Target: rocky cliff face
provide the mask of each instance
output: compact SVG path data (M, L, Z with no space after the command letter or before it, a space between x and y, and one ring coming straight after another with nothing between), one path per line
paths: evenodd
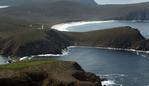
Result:
M99 77L92 73L86 72L80 67L80 65L75 62L69 62L51 61L24 61L26 62L22 62L5 65L0 66L1 70L0 71L0 85L3 86L101 86L101 82L100 77Z

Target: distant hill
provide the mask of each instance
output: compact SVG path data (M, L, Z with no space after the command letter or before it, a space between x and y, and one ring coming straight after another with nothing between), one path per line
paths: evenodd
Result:
M93 9L96 8L97 4L95 2L91 2L83 0L50 0L28 0L23 3L20 2L20 4L14 5L12 7L5 9L0 10L0 15L3 16L13 17L14 18L21 19L33 22L40 23L50 23L48 24L70 21L83 20L92 19L96 13Z
M111 15L115 15L115 18L112 19L128 20L149 20L149 9L148 5L149 7L149 2L146 2L144 3L130 4L126 5L128 4L124 5L106 5L105 4L106 8L105 10L108 11ZM104 14L106 14L105 12Z
M54 25L52 24L67 22L85 20L112 20L116 19L121 20L148 20L149 18L149 2L143 3L134 4L124 5L98 5L93 1L95 0L11 0L13 1L5 0L7 1L2 0L0 2L7 3L12 5L12 7L5 9L0 9L0 15L2 16L14 18L24 20L29 22L47 24Z
M48 3L62 1L73 1L86 4L89 5L95 5L95 4L94 0L0 0L0 5L9 5L7 4L15 6L13 5L19 5L33 3L43 3L47 2Z

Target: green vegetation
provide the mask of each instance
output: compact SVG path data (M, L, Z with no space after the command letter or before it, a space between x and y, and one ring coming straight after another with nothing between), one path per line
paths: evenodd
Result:
M14 35L14 38L16 39L14 39L16 43L16 45L27 44L25 43L32 42L38 40L46 40L46 37L49 35L45 34L45 30L42 30L34 29L32 30L31 30L20 32Z
M58 62L58 61L42 60L38 61L34 60L26 60L24 61L20 61L16 63L7 64L5 65L1 65L0 67L1 71L3 69L11 69L12 70L13 69L14 70L26 68L34 66L34 67L44 64L48 64L52 63L53 64L55 62L59 63Z
M3 65L0 66L1 70L0 71L0 85L3 86L101 86L101 82L99 77L94 74L86 72L75 62L51 61L37 60L31 61L23 61L11 64Z
M72 40L76 42L74 44L77 46L88 46L103 47L107 47L122 48L132 48L132 45L136 43L138 41L144 40L145 39L140 33L138 30L127 26L125 27L120 27L114 28L103 30L99 30L86 32L74 33L65 33L74 39Z
M33 55L42 54L61 54L62 49L65 49L68 45L69 47L70 43L67 37L67 36L60 32L55 30L42 30L34 29L32 30L28 30L17 33L5 39L2 39L1 42L1 54L3 55L15 57L20 57Z

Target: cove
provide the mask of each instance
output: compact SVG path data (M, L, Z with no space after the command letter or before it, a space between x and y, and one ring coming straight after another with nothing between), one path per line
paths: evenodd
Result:
M103 85L110 86L148 86L149 84L148 79L149 81L149 72L148 74L149 68L149 55L144 53L138 53L129 51L119 50L112 50L96 48L90 47L92 48L84 47L71 47L73 48L69 48L69 54L64 56L54 57L42 57L42 59L45 58L52 59L72 61L76 61L86 70L97 74L102 75L102 77L108 78L108 81L104 82L103 81ZM52 28L63 31L82 32L88 31L105 29L114 27L125 26L131 26L131 27L139 29L139 30L143 35L144 37L149 38L149 31L148 26L149 28L149 22L147 21L119 21L111 20L109 21L104 21L84 22L77 22L54 25ZM39 59L41 59L41 57L36 57Z
M36 59L40 60L42 59L57 60L72 61L76 61L87 71L92 72L105 78L109 78L107 82L103 82L108 86L145 86L149 85L148 78L149 80L149 72L148 74L149 68L149 56L146 54L136 54L135 52L116 50L112 50L96 48L78 47L73 47L69 48L69 54L62 56L40 56L32 59ZM147 57L144 57L145 56Z

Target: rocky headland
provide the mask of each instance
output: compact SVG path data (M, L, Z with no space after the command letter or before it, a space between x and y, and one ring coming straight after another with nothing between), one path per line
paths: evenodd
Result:
M31 61L24 61L0 66L0 85L3 86L102 86L101 83L100 77L92 73L86 72L80 67L80 65L75 62L71 62L55 61L42 61L44 60L36 61L38 60L34 61L33 60Z
M0 42L1 44L0 50L0 54L6 56L10 56L13 58L20 58L26 56L36 55L43 54L62 54L62 50L65 49L70 46L81 46L100 47L108 47L115 48L130 49L134 49L138 50L147 51L149 50L148 41L148 40L144 38L138 30L130 27L128 26L124 27L120 27L103 30L99 30L86 32L68 32L53 30L54 29L46 30L30 30L13 35L7 38L2 38Z

